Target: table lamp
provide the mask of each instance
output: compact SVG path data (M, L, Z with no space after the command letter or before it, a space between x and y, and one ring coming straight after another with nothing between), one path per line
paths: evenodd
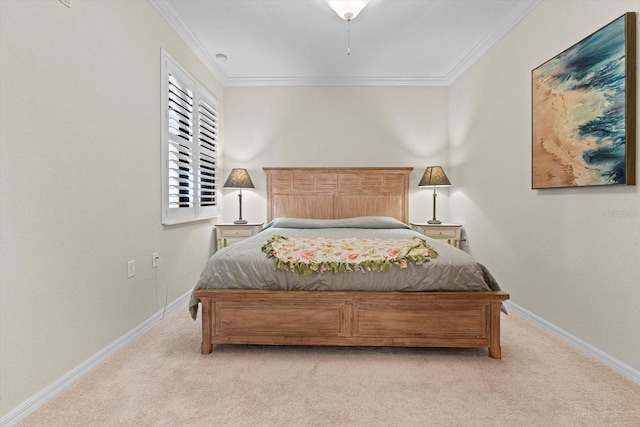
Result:
M239 219L235 220L233 224L245 224L248 222L242 218L242 188L255 188L249 175L246 169L240 168L233 168L223 187L226 188L239 188Z
M436 219L436 187L449 187L451 184L441 166L431 166L426 168L418 187L433 187L433 219L426 221L430 224L440 224L443 222Z

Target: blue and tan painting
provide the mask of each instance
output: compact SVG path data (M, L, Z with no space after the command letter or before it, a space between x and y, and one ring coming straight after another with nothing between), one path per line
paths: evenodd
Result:
M620 184L625 184L626 138L625 105L626 68L625 43L625 15L619 18L532 71L532 145L532 188L544 188Z

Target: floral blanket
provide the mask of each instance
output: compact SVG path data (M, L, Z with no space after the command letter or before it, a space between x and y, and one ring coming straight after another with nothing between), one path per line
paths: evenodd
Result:
M305 275L324 272L339 273L354 271L368 271L387 272L392 264L400 268L406 268L409 263L421 264L438 257L438 253L422 239L418 237L403 239L371 239L351 238L339 239L315 238L291 238L277 233L269 239L262 247L262 251L275 259L275 270L283 270Z

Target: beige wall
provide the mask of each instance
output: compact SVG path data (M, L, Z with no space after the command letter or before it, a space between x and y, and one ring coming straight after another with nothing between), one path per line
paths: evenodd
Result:
M252 221L263 221L266 217L266 179L261 168L293 166L400 166L415 167L411 177L410 219L424 222L431 217L431 193L416 187L427 165L442 164L446 169L448 160L447 109L448 88L443 87L379 87L375 88L341 87L253 87L249 88L227 87L225 91L225 133L224 156L225 168L247 167L257 189L243 191L243 218ZM237 191L223 190L225 201L224 219L231 220L238 217ZM439 216L447 218L447 188L439 199Z
M161 46L222 101L224 130L223 147L225 171L240 165L249 169L257 189L244 192L244 218L255 222L266 219L264 166L413 166L410 219L423 222L431 215L431 193L415 188L426 165L444 164L454 186L439 197L439 218L465 223L469 251L493 271L515 302L635 368L640 370L640 291L640 216L606 217L605 210L640 211L638 187L536 191L530 190L530 70L625 11L639 9L638 1L545 1L449 88L227 88L223 90L147 1L74 0L69 10L57 1L0 0L0 150L0 266L0 417L162 309L163 277L151 268L151 252L159 251L166 263L170 302L191 288L212 249L210 220L166 228L160 225L160 50ZM237 192L224 190L224 221L237 216ZM126 260L137 260L137 277L126 279Z
M640 11L640 1L559 1L545 0L527 17L450 87L450 166L454 184L450 196L450 211L453 219L465 224L470 252L490 269L517 304L636 369L640 369L640 198L638 186L540 190L531 190L531 70L627 11ZM609 211L620 212L612 216Z
M148 1L73 0L70 10L57 1L1 0L0 5L1 150L0 185L1 202L0 349L1 417L163 308L164 300L164 278L151 267L151 253L158 251L165 262L170 302L192 288L211 250L211 220L166 228L160 225L160 50L162 46L215 95L222 97L222 88ZM127 280L126 261L137 261L137 276Z

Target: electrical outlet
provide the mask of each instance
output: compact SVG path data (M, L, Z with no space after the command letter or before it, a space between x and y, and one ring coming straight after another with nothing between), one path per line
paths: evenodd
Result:
M135 267L135 260L132 260L127 262L127 277L130 278L136 275Z
M152 268L157 268L158 266L159 258L159 254L158 252L154 252L152 255Z

